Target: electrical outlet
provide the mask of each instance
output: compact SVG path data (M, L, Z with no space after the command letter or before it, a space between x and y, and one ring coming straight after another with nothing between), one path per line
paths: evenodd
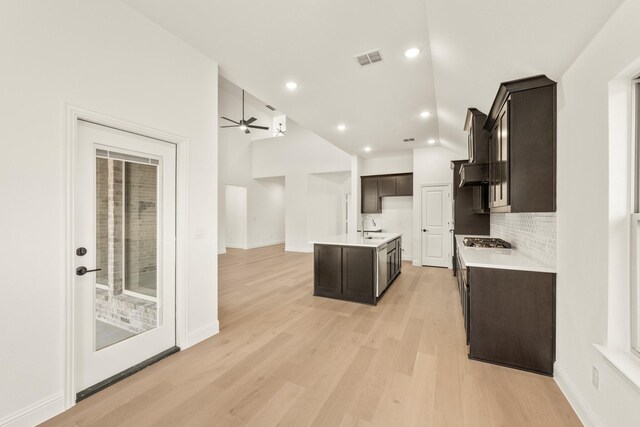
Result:
M594 366L592 368L592 382L593 386L597 389L599 389L599 373L598 369Z

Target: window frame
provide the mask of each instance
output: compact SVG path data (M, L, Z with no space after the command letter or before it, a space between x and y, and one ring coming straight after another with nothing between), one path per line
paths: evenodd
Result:
M640 359L640 75L632 79L631 84L631 130L632 146L634 151L633 178L632 190L634 195L634 204L633 212L631 216L631 248L630 252L631 280L629 304L630 322L630 340L629 345L631 354Z

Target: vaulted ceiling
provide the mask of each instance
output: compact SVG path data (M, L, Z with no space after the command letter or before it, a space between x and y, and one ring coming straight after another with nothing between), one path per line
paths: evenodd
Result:
M466 108L475 107L486 112L501 81L543 73L557 80L620 4L622 0L459 0L277 0L273 1L147 0L123 0L128 4L219 63L221 75L349 153L367 157L426 146L429 139L461 153L466 152L466 138L462 130ZM384 61L362 67L355 61L355 55L380 48ZM416 58L408 59L402 54L412 46L422 50ZM298 88L292 91L284 87L288 81L296 81ZM422 110L433 114L425 119L420 117ZM417 141L408 144L402 140L411 137ZM339 123L347 126L343 132L337 129Z

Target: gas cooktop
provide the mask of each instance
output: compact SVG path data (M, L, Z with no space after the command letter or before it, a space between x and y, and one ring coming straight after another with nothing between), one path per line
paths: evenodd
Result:
M511 244L501 239L495 238L475 238L467 237L463 239L464 245L469 247L486 248L511 248Z

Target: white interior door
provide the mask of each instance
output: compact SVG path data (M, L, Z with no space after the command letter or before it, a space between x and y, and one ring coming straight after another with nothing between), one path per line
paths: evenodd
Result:
M448 184L438 186L423 186L421 193L421 251L422 265L429 266L447 267L450 265L449 242L450 235L449 230L449 220L448 216L450 201L450 192Z
M75 261L75 390L80 392L147 359L175 346L175 235L176 147L172 144L85 122L79 120L75 166L74 211Z

